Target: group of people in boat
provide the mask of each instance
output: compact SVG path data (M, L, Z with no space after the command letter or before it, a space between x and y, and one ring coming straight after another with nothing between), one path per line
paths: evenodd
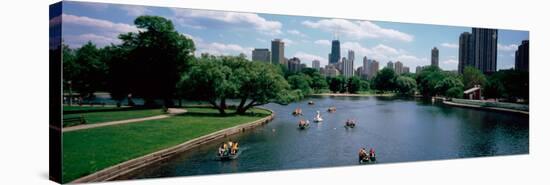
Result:
M376 161L376 156L375 152L373 148L370 148L369 152L367 152L365 148L361 148L359 151L359 161L360 163L367 162L372 162Z
M336 107L334 106L332 106L328 108L327 112L331 113L336 112Z
M302 110L301 108L297 108L291 113L296 116L301 115L303 115Z
M303 128L301 129L308 127L309 125L309 120L307 120L301 119L298 123L299 128Z
M228 141L227 143L222 143L219 148L218 151L218 156L223 156L236 155L238 151L239 147L239 143L237 142Z
M357 122L353 119L347 119L346 123L345 121L345 126L347 127L351 127L351 128L355 127L356 123Z

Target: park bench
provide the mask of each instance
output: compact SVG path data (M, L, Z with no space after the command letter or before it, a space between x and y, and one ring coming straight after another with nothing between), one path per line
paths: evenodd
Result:
M85 118L81 115L82 116L75 117L63 118L63 125L64 127L71 126L79 125L81 124L85 124L86 122Z

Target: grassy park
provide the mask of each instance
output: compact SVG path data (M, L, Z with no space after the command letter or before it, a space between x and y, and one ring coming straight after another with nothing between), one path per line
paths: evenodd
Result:
M122 162L182 143L189 140L220 130L256 120L271 114L266 110L254 108L249 110L248 114L236 114L229 112L225 115L220 115L216 109L196 107L194 108L185 108L189 111L182 115L172 117L164 119L146 121L128 124L103 127L63 133L63 182L65 183ZM251 110L254 114L250 113Z
M67 110L72 110L85 111L78 113L71 113L69 114L65 113L62 117L67 118L83 116L86 120L86 124L90 124L106 122L111 121L125 120L129 119L149 117L164 114L160 108L154 109L126 109L110 107L111 108L103 107L74 107L64 106L64 112ZM73 125L64 123L63 127L71 126L75 126Z

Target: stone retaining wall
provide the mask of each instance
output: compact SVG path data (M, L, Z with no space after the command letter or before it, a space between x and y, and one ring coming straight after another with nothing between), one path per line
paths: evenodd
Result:
M266 124L274 118L275 114L270 109L271 114L265 118L233 127L225 129L206 135L196 138L175 146L165 149L140 157L115 165L89 175L82 177L71 182L73 183L99 182L112 180L144 167L174 156L176 154L190 150L203 144L235 134Z

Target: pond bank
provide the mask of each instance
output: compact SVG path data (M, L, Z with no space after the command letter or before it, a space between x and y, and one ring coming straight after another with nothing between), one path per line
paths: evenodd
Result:
M454 98L450 101L443 101L444 104L447 105L459 107L470 108L498 111L516 113L522 114L529 115L528 108L527 111L518 109L515 109L499 106L499 102L487 102L470 100L458 99L454 99ZM491 103L491 105L486 104Z
M99 171L94 172L90 174L72 181L68 179L71 183L98 182L112 180L129 173L142 168L171 157L182 152L184 152L207 143L235 134L266 124L274 118L274 112L268 109L262 109L270 113L268 116L252 121L237 125L194 138L177 145L159 150L151 153L116 164ZM186 118L190 116L182 116ZM153 124L157 126L161 124Z
M395 94L394 93L376 94L359 94L341 93L321 93L317 94L312 94L308 96L336 96L353 97L368 97L372 96L377 97L388 97L395 96Z

